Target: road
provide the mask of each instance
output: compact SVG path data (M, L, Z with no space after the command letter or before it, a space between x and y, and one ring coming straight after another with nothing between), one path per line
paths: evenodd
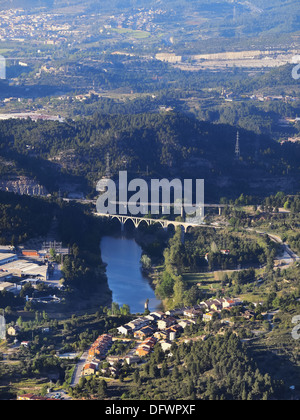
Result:
M281 265L282 266L278 268L286 269L287 268L295 262L300 261L300 257L290 249L289 245L285 244L282 240L280 236L263 231L257 230L250 228L245 229L248 231L252 231L262 235L268 235L270 239L277 243L281 245L283 249L283 254L277 257L276 259Z
M81 375L82 370L84 366L86 363L88 355L88 351L87 351L83 353L79 361L76 366L74 371L72 380L70 386L72 387L76 386L79 382Z

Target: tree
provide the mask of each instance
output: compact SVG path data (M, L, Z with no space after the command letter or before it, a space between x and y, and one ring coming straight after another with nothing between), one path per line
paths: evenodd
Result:
M98 397L101 399L107 398L107 384L105 380L100 380L98 388Z
M161 378L165 378L168 374L169 373L168 371L168 367L166 361L164 361L161 368L160 373Z
M150 366L150 370L149 372L150 376L154 378L158 378L160 376L160 372L156 364L152 363Z

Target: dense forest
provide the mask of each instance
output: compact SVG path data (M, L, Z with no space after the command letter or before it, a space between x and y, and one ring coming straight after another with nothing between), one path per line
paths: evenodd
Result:
M205 400L267 400L280 397L282 389L282 383L273 380L269 374L265 374L260 370L247 349L243 345L235 334L228 333L223 336L212 337L205 341L192 341L187 344L172 347L172 359L163 353L158 345L140 374L135 376L136 384L131 391L123 395L124 399L137 399L141 398L155 400L187 399L194 400L198 399Z
M65 123L49 122L17 121L11 120L0 123L0 154L6 163L0 167L2 176L25 173L37 180L50 191L64 190L66 184L76 184L84 191L95 192L96 183L105 171L107 152L111 157L113 173L117 175L118 170L126 170L133 176L141 175L161 178L166 177L197 178L206 180L206 192L210 199L216 199L222 191L232 197L245 193L254 192L261 194L274 188L278 189L275 179L283 181L288 192L292 192L298 177L299 145L290 143L281 145L265 135L258 136L245 130L240 130L240 142L241 156L238 161L235 159L236 129L226 125L215 125L178 113L107 116L96 113L91 120L69 121Z
M51 224L51 214L53 214L53 205L40 200L34 200L28 196L20 196L0 191L0 244L5 245L7 244L15 246L33 237L39 236L43 236L47 234Z

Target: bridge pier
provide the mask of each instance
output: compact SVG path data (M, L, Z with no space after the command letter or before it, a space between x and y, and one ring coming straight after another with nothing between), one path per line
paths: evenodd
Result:
M186 228L182 226L181 229L181 242L184 246L185 240L185 238Z
M222 214L222 207L220 207L218 208L219 212L219 216L223 215Z

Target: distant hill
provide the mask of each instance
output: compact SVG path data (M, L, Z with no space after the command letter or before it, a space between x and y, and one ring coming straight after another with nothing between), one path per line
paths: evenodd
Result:
M19 8L23 8L27 10L46 8L57 11L62 10L70 13L87 12L113 12L117 13L130 8L136 8L143 7L147 9L153 8L158 9L158 8L176 11L177 15L178 23L184 23L183 19L190 17L193 22L192 24L197 26L201 19L201 27L206 26L217 30L219 35L226 38L239 37L244 35L255 36L259 36L260 34L291 33L299 30L299 23L300 5L299 0L274 0L271 2L264 0L256 0L236 2L232 0L216 0L212 2L211 0L103 0L99 1L93 0L13 0L0 0L0 9Z

